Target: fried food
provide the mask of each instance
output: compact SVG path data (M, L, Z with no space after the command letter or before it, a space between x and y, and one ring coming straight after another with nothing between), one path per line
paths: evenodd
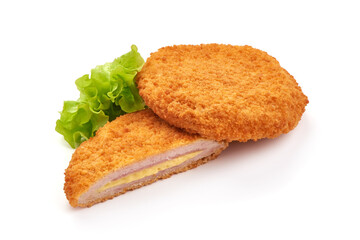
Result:
M137 76L137 82L140 94L148 106L160 117L172 125L182 128L191 133L197 133L206 138L217 140L240 141L257 140L263 138L274 138L295 128L305 110L308 100L295 80L286 70L282 68L277 60L263 51L247 46L238 46L215 44L203 44L199 45L182 45L165 47L160 49L149 57L141 71Z
M222 150L227 147L227 143L204 139L198 135L190 134L169 125L154 114L151 109L128 114L119 117L98 130L96 136L82 143L76 150L73 155L68 167L65 172L65 181L64 190L71 206L89 207L96 203L102 202L129 191L168 177L174 174L194 168L218 156Z

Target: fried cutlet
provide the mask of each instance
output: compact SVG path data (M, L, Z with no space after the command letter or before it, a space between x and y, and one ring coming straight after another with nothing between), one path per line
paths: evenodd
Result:
M305 110L308 100L292 75L282 68L277 60L265 52L249 46L237 46L217 44L202 44L200 45L183 45L164 47L153 53L147 60L141 71L137 76L137 82L140 94L148 106L160 117L172 125L213 140L240 141L257 140L263 138L274 138L295 128Z
M119 117L98 130L96 136L82 143L76 150L73 155L68 167L65 172L65 180L64 191L72 207L89 207L96 203L102 202L129 191L168 177L174 174L194 168L218 156L222 150L227 147L227 143L204 139L198 135L190 134L171 126L154 114L151 109L128 114Z

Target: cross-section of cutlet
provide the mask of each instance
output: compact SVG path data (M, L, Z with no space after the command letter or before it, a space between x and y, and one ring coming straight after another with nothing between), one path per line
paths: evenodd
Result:
M95 137L81 144L76 150L65 173L65 182L64 189L71 206L89 207L96 203L102 202L129 191L168 177L172 175L198 166L216 157L227 147L227 143L204 139L197 135L190 134L169 125L154 114L151 109L141 111L121 116L98 130Z

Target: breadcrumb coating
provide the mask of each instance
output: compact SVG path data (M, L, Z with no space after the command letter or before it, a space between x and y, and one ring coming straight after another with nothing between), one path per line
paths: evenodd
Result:
M147 60L141 71L137 76L137 82L140 94L148 106L160 117L173 125L186 130L191 133L197 133L208 139L231 141L235 140L244 142L250 140L257 140L263 138L274 138L295 128L305 110L308 100L294 78L286 70L282 68L277 60L263 51L247 46L237 46L217 44L203 44L199 45L181 45L165 47L152 54Z
M73 155L68 167L65 172L65 181L64 190L67 198L72 206L79 206L78 201L80 195L87 191L92 185L102 178L118 169L135 163L150 156L156 155L177 147L189 144L202 138L198 135L189 134L181 130L171 126L157 116L149 109L128 114L119 117L113 121L108 123L97 131L96 136L82 143L76 150ZM137 187L135 187L126 190L131 190ZM95 204L89 203L88 206ZM143 183L143 185L151 183ZM111 195L109 198L115 197ZM107 200L103 198L101 201Z

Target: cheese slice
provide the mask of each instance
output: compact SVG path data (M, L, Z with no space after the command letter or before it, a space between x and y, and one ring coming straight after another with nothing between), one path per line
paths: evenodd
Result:
M98 189L98 192L101 192L110 188L135 181L145 177L153 175L159 172L172 167L179 165L188 160L196 156L202 152L203 151L197 151L166 161L158 164L142 170L132 173L129 174L119 179L110 182L102 186L102 187Z

